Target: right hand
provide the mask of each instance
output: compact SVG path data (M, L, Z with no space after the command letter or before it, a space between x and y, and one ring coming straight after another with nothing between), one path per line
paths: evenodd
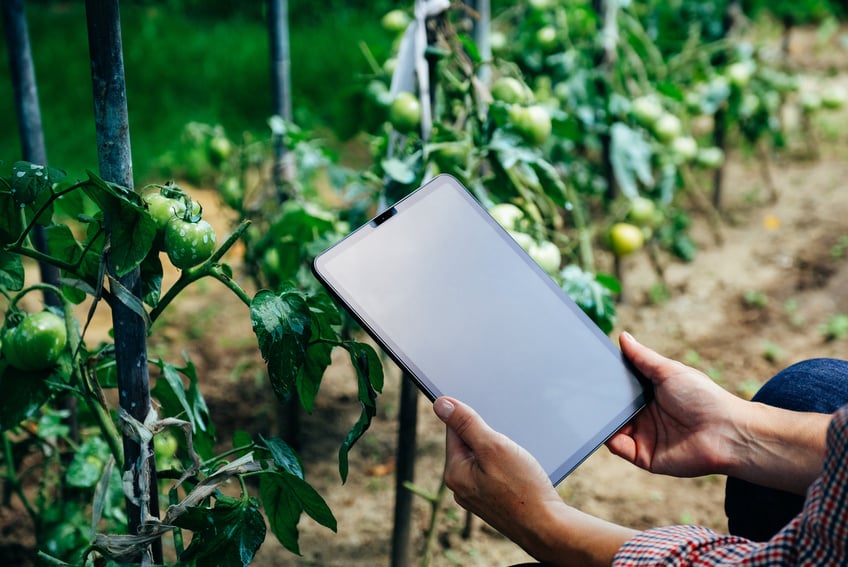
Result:
M627 333L621 333L620 344L625 357L654 385L654 397L644 409L606 442L611 452L651 472L686 477L722 472L733 455L734 441L739 438L738 428L744 421L747 402L726 391L700 371L665 357L642 345Z

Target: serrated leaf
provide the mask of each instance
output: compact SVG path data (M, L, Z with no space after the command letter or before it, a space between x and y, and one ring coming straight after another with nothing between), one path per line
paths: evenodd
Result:
M348 458L349 451L370 426L372 420L376 413L376 402L377 392L381 390L383 385L383 378L382 365L376 352L371 346L363 343L349 342L342 345L347 349L357 376L359 400L362 406L360 417L348 433L339 450L339 470L342 482L346 481L349 469Z
M0 244L6 244L14 242L19 238L23 230L23 225L21 220L20 209L19 205L15 201L11 193L7 191L0 191Z
M282 471L262 475L260 482L260 493L272 530L282 545L294 553L299 554L297 524L303 511L317 522L335 532L337 528L336 519L322 497L303 479L291 474Z
M0 390L3 394L0 398L0 433L16 426L24 420L36 414L41 406L49 400L50 390L45 379L50 373L42 372L25 372L0 362Z
M91 437L80 445L67 469L66 478L69 485L80 488L89 488L95 486L101 478L104 466L110 455L109 447L101 437Z
M64 171L28 162L20 161L14 164L9 178L10 190L16 202L23 205L29 205L39 200L44 192L51 192L53 184L62 179L65 175Z
M261 354L266 362L272 386L276 395L282 400L287 400L296 389L296 379L305 361L308 342L311 335L311 315L306 301L302 293L290 287L277 293L264 290L259 292L251 303L250 310L254 333L256 334Z
M159 402L162 406L162 414L168 417L178 417L190 422L192 426L194 449L204 459L211 458L214 452L215 429L210 416L208 408L198 386L198 380L194 365L187 358L185 367L181 368L159 361L159 367L162 372L162 380L157 380L156 384L151 393ZM184 386L183 377L189 379L188 387Z
M219 498L214 508L190 507L174 521L175 526L193 531L191 543L179 559L186 562L194 560L197 567L226 567L250 564L265 538L266 530L265 522L254 499L236 500Z
M291 447L283 440L277 437L271 437L263 440L270 451L276 465L282 470L299 478L303 479L303 471L300 459Z
M641 133L618 121L611 128L610 160L616 181L623 195L630 199L636 198L639 194L639 183L648 186L653 185L653 178L651 168L652 149L649 143Z
M84 186L86 194L97 204L107 220L111 233L109 251L113 269L119 277L126 275L135 268L146 258L152 247L157 228L154 219L144 210L139 196L128 189L115 184L106 182L89 171L90 182Z
M155 308L157 306L160 296L163 277L163 268L158 251L152 248L148 255L140 265L141 293L142 301L148 305Z
M25 281L25 270L20 255L4 251L0 251L0 287L4 288L9 291L18 291L23 288Z

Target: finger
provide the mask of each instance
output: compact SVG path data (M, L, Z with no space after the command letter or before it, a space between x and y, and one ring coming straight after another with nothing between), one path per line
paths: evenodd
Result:
M655 384L660 384L674 371L680 370L681 364L671 359L665 357L653 350L637 341L633 336L624 331L620 336L620 343L622 351L626 358L649 380Z
M441 397L434 402L433 408L436 414L457 437L472 453L476 447L492 437L495 433L472 408L452 398Z
M630 462L634 462L637 454L635 440L630 436L620 432L614 435L607 440L606 444L611 453L624 459Z

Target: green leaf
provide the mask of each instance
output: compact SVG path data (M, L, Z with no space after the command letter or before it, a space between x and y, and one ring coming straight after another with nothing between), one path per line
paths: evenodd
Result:
M288 473L303 479L304 476L301 462L299 458L292 448L283 440L277 437L266 439L262 438L271 453L276 465Z
M381 166L386 174L391 178L401 184L406 185L411 184L415 179L415 171L410 165L396 158L382 159Z
M349 469L348 460L349 451L370 426L372 419L376 414L376 402L377 392L382 390L383 382L382 365L376 352L370 345L354 342L350 342L342 344L348 351L357 375L359 400L362 406L362 411L359 418L346 437L339 450L339 470L342 482L346 481Z
M155 308L160 298L163 275L163 269L158 250L152 249L148 255L140 265L141 291L141 297L144 303Z
M296 379L306 359L306 352L311 332L311 315L306 301L302 293L292 288L287 288L275 293L265 290L259 292L251 303L250 309L253 328L257 338L261 354L266 362L272 386L276 395L282 400L288 399L296 389Z
M41 406L49 400L50 392L46 380L49 373L43 372L25 372L0 362L0 405L0 432L16 426L24 420L36 414Z
M284 547L295 553L299 554L297 523L303 511L321 525L335 532L337 528L336 519L324 500L306 481L299 477L285 472L263 474L260 480L260 494L273 532Z
M254 499L238 500L220 497L214 508L190 507L174 521L175 526L193 531L192 542L181 556L179 561L186 562L194 560L197 567L229 567L238 565L245 566L250 564L265 538L266 528L264 519Z
M653 181L651 166L652 149L649 143L640 132L633 129L622 123L618 122L611 126L610 160L615 177L622 194L631 200L639 195L638 184L651 185Z
M65 173L60 170L22 161L14 163L9 179L11 192L16 202L22 205L29 205L39 200L44 192L52 192L52 185L65 177Z
M562 288L569 296L601 329L605 333L609 334L615 326L616 318L615 302L612 294L620 291L620 284L614 277L607 275L596 275L584 271L576 265L569 265L560 273L563 279Z
M106 182L89 171L89 183L84 186L86 193L101 209L111 231L109 252L113 268L119 277L126 275L143 261L151 250L156 232L156 223L143 207L139 196L132 191L118 185Z
M297 391L301 405L310 414L314 408L314 401L320 388L324 373L330 364L333 345L326 342L312 343L307 350L304 364L297 378Z
M23 231L23 226L20 213L20 206L15 201L12 194L7 191L0 191L0 244L7 244L17 241Z
M110 455L110 451L106 442L101 437L91 437L80 445L67 469L66 478L69 485L80 488L89 488L95 486L101 477L104 466Z
M157 381L151 393L161 403L163 415L170 417L178 417L190 422L192 426L194 449L202 458L207 459L212 457L214 453L215 431L207 405L198 386L198 380L195 367L187 357L186 366L181 368L159 361L158 365L162 373L162 379ZM183 377L188 378L188 387L184 386Z
M25 272L21 257L17 254L4 251L0 251L0 286L10 291L18 291L23 288L25 281Z

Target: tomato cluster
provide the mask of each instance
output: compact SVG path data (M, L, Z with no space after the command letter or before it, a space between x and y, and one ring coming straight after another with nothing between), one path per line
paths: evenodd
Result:
M199 204L188 196L183 190L173 183L162 186L154 186L143 195L147 210L157 224L157 242L160 248L165 251L172 264L179 269L189 269L209 259L216 249L217 239L214 228L206 221L202 219L202 210Z

